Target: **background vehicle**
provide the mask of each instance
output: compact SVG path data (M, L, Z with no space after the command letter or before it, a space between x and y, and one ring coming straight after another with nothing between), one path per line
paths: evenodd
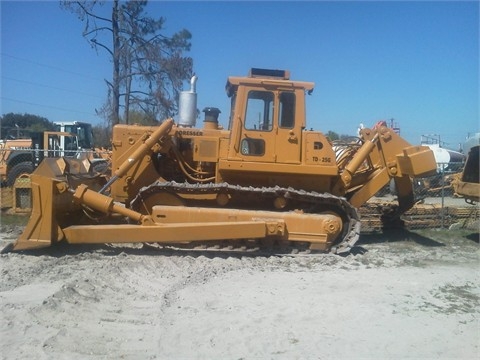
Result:
M387 220L395 219L415 203L411 178L434 173L437 166L432 151L427 147L410 145L393 130L380 123L370 129L361 129L357 140L334 148L322 132L306 130L305 99L313 91L314 83L290 80L288 71L252 69L248 77L228 77L226 91L232 103L227 131L218 125L219 109L205 108L204 128L195 128L196 114L196 96L193 78L191 91L182 93L180 125L175 125L173 119L167 119L158 127L118 125L113 128L112 150L112 177L94 176L90 163L68 158L45 159L31 177L34 205L31 218L24 232L12 248L18 250L48 246L61 241L72 243L151 242L181 246L202 243L216 244L220 240L229 239L246 246L254 239L270 244L307 246L311 249L339 253L348 252L359 237L360 223L356 209L367 201L393 178L397 188L398 204Z
M60 122L54 123L56 132L61 132L73 134L75 135L75 141L69 141L73 138L65 137L60 137L60 148L67 151L90 150L94 148L93 139L93 133L91 124L83 122L73 121L75 122ZM73 155L70 152L69 155Z
M11 138L4 140L0 140L0 176L2 184L8 186L13 186L17 178L26 175L31 174L45 157L60 157L81 158L88 157L93 159L99 156L93 156L93 136L91 124L82 122L72 122L54 123L56 131L32 132L22 138Z
M470 147L466 163L462 172L458 174L453 182L454 191L458 195L464 197L466 202L472 204L476 202L480 202L480 164L480 145L476 145L471 147Z

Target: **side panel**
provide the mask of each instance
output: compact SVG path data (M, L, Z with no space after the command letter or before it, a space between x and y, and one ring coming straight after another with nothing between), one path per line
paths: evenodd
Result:
M220 160L218 168L219 172L219 176L222 180L232 184L237 184L247 186L254 184L257 186L272 186L291 187L308 191L327 192L331 192L333 183L337 177L338 173L337 169L332 166L310 165L312 166L301 165L270 163L250 162L246 162L226 160Z
M220 137L208 137L204 136L202 137L197 137L193 138L194 145L193 146L193 161L203 161L217 163L219 156L219 145Z
M303 161L306 165L312 165L323 166L319 173L338 174L338 170L336 162L336 157L332 147L328 140L322 133L309 131L304 131L303 138L304 136L303 152L304 156ZM327 170L323 168L323 167L330 168Z

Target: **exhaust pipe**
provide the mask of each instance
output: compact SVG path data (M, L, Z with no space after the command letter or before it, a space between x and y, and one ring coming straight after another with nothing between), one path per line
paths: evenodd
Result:
M179 120L178 125L184 127L195 127L196 123L197 113L197 102L196 83L198 78L195 74L190 81L190 91L182 91L179 96Z

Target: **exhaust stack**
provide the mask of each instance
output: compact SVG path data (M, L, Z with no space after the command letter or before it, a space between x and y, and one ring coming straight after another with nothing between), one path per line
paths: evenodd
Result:
M178 124L182 127L195 127L196 123L197 113L197 103L196 82L198 78L195 74L190 81L190 90L180 92L179 101L179 120Z

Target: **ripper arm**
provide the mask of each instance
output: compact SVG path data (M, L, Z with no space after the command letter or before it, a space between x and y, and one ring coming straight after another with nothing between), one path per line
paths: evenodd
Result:
M357 208L362 205L393 179L396 187L399 205L397 214L401 214L411 208L415 202L411 178L432 175L436 170L436 164L433 152L426 146L412 146L391 129L384 126L380 126L373 129L362 129L360 136L365 141L342 171L336 187L346 193L350 203Z

